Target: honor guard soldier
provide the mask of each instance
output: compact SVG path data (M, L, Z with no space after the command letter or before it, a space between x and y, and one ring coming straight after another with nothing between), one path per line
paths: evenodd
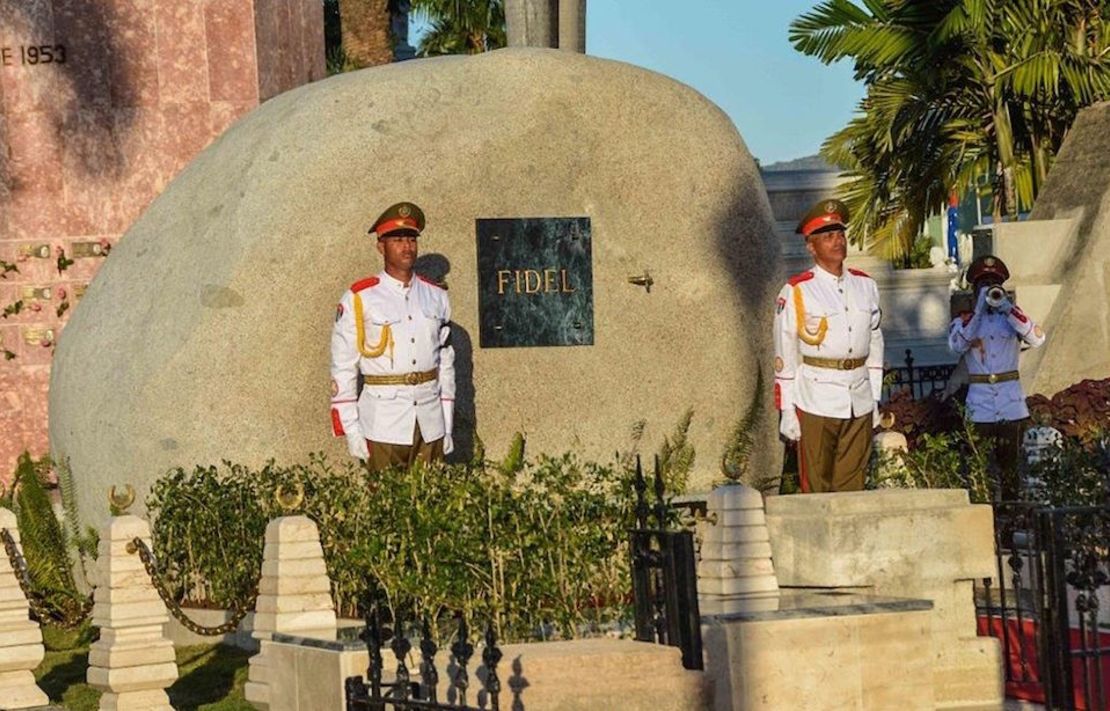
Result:
M1020 447L1029 416L1025 395L1019 379L1018 364L1022 343L1037 348L1045 342L1045 332L1013 303L1003 286L1010 273L1000 258L988 255L974 260L968 268L967 277L976 294L975 311L962 313L950 323L948 342L951 350L962 357L967 367L969 386L966 403L968 413L977 431L994 442L994 456L1000 475L1000 487L1003 500L1016 500L1019 491L1017 469Z
M423 212L413 203L403 202L389 207L374 223L369 233L377 236L377 250L382 256L385 268L379 274L354 283L339 301L331 341L331 416L334 435L346 437L351 456L367 462L372 472L393 465L411 466L415 461L436 461L453 450L452 435L455 388L454 351L449 342L450 305L444 288L414 273L414 264L418 253L417 240L426 224Z
M839 200L824 200L812 208L802 219L795 230L804 236L808 252L815 258L814 267L789 279L778 295L774 325L776 406L781 410L780 432L789 440L797 442L799 481L802 492L862 491L882 387L884 345L877 283L863 271L843 267L847 252L845 231L849 216L846 206Z

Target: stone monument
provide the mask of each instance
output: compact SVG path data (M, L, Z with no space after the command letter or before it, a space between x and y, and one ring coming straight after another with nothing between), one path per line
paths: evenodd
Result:
M278 93L324 76L323 15L320 0L143 0L0 0L0 312L0 433L0 483L8 478L20 451L47 452L47 388L54 346L63 327L110 247L180 169L236 119Z
M47 695L36 685L33 672L43 660L45 653L41 631L38 625L29 618L29 603L20 586L8 556L0 549L0 707L7 709L20 709L44 706L49 700ZM15 514L8 509L0 508L0 530L7 530L21 556L20 537Z
M634 66L554 49L506 49L475 56L415 60L331 77L276 97L239 122L181 172L116 248L77 309L57 351L51 386L51 442L54 456L72 461L83 516L100 517L100 493L121 469L138 480L141 502L150 483L169 467L233 460L248 465L304 459L315 450L346 459L344 442L330 435L329 338L337 301L347 286L382 269L367 227L387 204L415 201L428 215L417 270L450 289L457 374L456 456L468 456L475 431L492 455L506 450L516 431L525 433L529 453L573 451L606 463L617 449L631 447L631 425L646 420L644 446L658 446L691 406L696 412L688 435L697 455L691 486L707 486L737 425L755 401L762 400L749 470L760 477L781 467L770 390L771 325L779 249L757 167L728 116L688 86ZM482 269L505 300L531 300L539 314L557 311L590 284L593 341L484 347L480 342ZM525 263L512 249L491 260L478 242L483 224L510 219L521 239L530 239L526 221L565 226L540 233L552 263ZM570 271L563 248L588 234L590 270ZM567 310L566 335L587 323Z

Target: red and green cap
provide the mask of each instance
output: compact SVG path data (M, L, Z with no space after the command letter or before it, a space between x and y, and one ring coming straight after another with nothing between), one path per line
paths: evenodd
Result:
M810 209L801 219L797 226L795 231L808 238L810 235L837 230L845 230L849 219L849 212L847 206L838 199L827 199L819 202Z
M423 211L416 205L410 202L402 202L393 205L386 209L377 219L369 231L370 234L375 234L379 240L386 237L408 236L419 237L425 225L425 217Z

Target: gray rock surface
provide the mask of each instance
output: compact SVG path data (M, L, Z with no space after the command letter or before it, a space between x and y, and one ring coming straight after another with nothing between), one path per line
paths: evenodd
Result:
M730 434L752 401L761 364L765 399L751 470L753 478L777 474L781 456L772 409L770 324L782 269L769 206L755 163L728 117L686 85L633 66L555 50L507 49L485 55L413 61L341 75L275 97L240 121L186 167L127 233L81 300L57 347L50 390L51 451L73 466L82 515L92 524L107 516L104 493L111 483L133 483L142 502L150 484L170 467L230 460L251 465L298 460L314 450L345 458L345 446L329 432L328 342L336 301L349 284L381 269L366 228L387 204L412 199L428 214L420 265L450 286L459 369L459 438L464 455L475 428L492 456L501 457L516 430L526 433L529 453L574 451L604 461L631 445L631 424L646 419L643 451L654 451L688 407L696 410L690 435L697 452L695 487L708 488ZM592 219L595 346L483 350L478 347L475 223L476 217L588 216ZM650 293L626 280L647 270L655 280Z
M1053 253L1046 239L1027 255L1038 271L1049 268L1049 273L1040 275L1045 282L1060 284L1050 312L1041 319L1049 336L1044 347L1028 351L1023 357L1022 373L1027 392L1051 395L1085 379L1102 379L1110 377L1110 310L1107 306L1107 297L1110 292L1110 164L1106 160L1110 145L1110 102L1102 102L1080 111L1061 148L1038 197L1026 228L1035 231L1039 221L1073 220L1060 253ZM1050 237L1050 226L1045 222L1042 237ZM1005 228L999 235L999 240L1006 240Z

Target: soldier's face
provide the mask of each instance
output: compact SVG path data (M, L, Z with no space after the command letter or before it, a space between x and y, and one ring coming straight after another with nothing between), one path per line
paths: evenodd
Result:
M378 240L377 245L386 267L406 271L411 270L418 255L417 238L410 236L390 236Z
M807 241L807 248L810 253L819 263L823 263L843 261L846 257L847 247L845 232L840 230L811 235Z

